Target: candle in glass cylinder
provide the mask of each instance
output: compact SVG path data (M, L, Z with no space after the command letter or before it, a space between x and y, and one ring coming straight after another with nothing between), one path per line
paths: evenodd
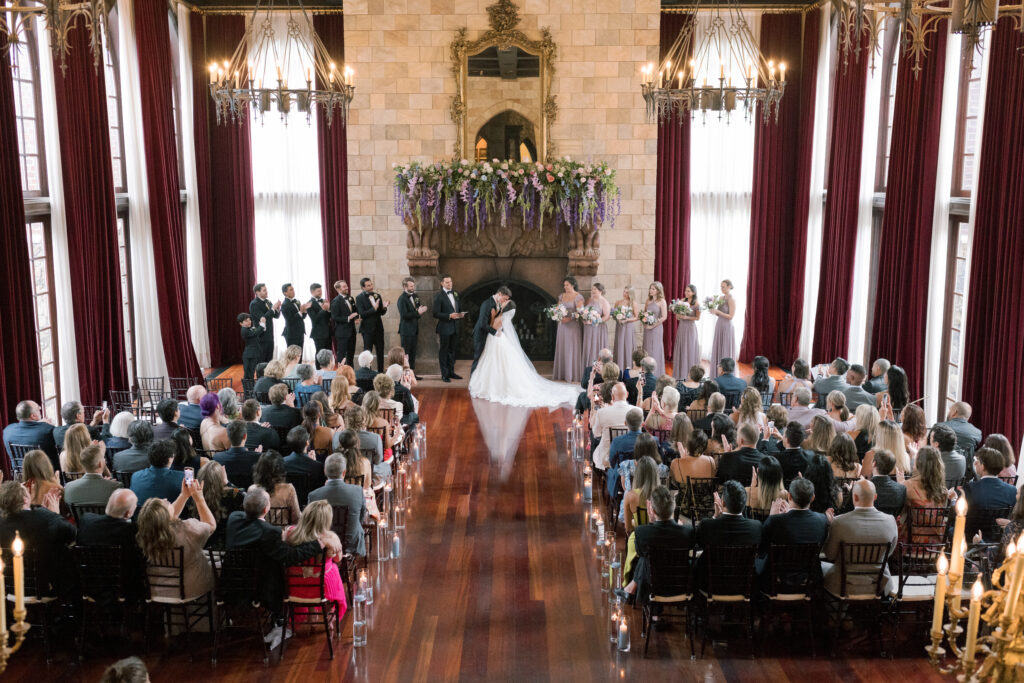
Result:
M583 494L583 501L586 503L591 503L593 498L592 493L592 481L591 477L584 477Z
M621 652L628 652L630 648L630 642L627 622L624 615L620 620L618 635L617 649Z
M932 625L932 632L941 634L942 619L944 614L944 604L947 582L948 561L947 561L944 553L940 555L937 565L937 575Z
M14 614L17 619L19 614L24 615L25 611L24 604L24 574L23 557L24 545L19 533L16 530L16 535L12 544L13 560L13 575L15 595L15 605Z
M977 643L979 621L983 588L980 579L977 579L972 587L968 621L967 628L967 636L965 656L965 660L969 663L973 662Z

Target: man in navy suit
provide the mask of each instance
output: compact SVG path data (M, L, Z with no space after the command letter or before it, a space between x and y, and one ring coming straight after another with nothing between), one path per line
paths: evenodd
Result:
M41 410L38 404L33 401L21 401L16 405L15 413L18 421L10 424L3 431L4 446L11 457L11 444L27 445L35 447L45 452L56 470L60 470L60 465L53 434L54 426L51 422L42 420Z
M373 279L365 277L359 281L362 291L356 298L356 306L361 320L360 333L363 338L365 351L376 349L379 373L384 371L385 342L384 329L382 319L387 312L390 303L375 292Z
M281 312L285 320L285 324L282 334L287 346L297 346L301 349L304 345L305 333L305 319L310 304L301 304L295 297L295 291L291 283L287 283L282 286L282 293L285 298L281 307Z
M354 298L351 297L348 282L340 280L334 283L334 288L337 293L330 305L331 319L334 325L334 334L336 354L338 358L344 358L346 363L352 368L355 354L356 326L359 316Z
M722 454L719 463L717 476L720 481L734 480L745 486L750 486L753 468L758 467L764 455L757 450L755 446L758 440L758 430L752 423L743 423L737 431L737 448L733 451Z
M646 503L650 523L635 528L634 537L638 557L634 569L632 582L623 590L616 589L615 593L624 598L627 594L635 594L641 603L645 602L650 592L650 567L648 558L651 550L670 550L681 555L687 553L694 545L694 528L689 524L680 524L674 521L675 495L664 486L657 486Z
M206 395L207 391L203 385L194 385L187 390L186 397L187 403L179 405L178 424L192 430L198 430L203 418L199 404L200 400Z
M973 538L978 530L982 530L987 542L999 541L996 537L988 537L992 534L989 529L981 529L971 512L1002 510L1008 511L1016 504L1017 488L999 479L998 476L1003 467L1001 453L991 448L983 447L975 453L975 472L978 478L965 484L963 490L968 506L966 530L967 538Z
M218 453L214 456L214 460L221 464L226 472L228 481L236 485L240 483L251 483L252 475L252 469L259 457L259 453L251 452L246 448L247 434L247 423L243 420L234 420L227 425L226 430L231 447L227 450Z
M786 426L783 436L783 450L776 454L782 468L784 480L793 480L801 473L805 472L811 461L812 453L800 447L805 438L805 430L801 424L791 420Z
M701 520L696 530L696 545L705 550L717 545L736 546L757 546L761 543L762 533L762 524L757 520L745 518L742 513L747 501L745 488L739 482L730 480L723 483L721 497L715 493L715 517ZM698 586L707 586L707 553L705 552L697 560L695 570Z
M772 545L825 544L828 532L828 520L824 514L812 511L808 508L814 498L814 486L808 479L798 478L792 481L789 488L791 502L787 511L769 516L763 524L761 543L759 551L760 558L757 563L759 574L768 575L769 569L770 549ZM815 571L820 577L820 563L814 562ZM803 577L795 577L801 584Z
M625 414L625 425L629 431L613 439L610 445L609 466L607 473L607 487L610 495L614 497L621 488L621 483L617 469L619 464L625 460L633 459L635 443L642 432L643 416L642 410L638 408L632 408Z
M719 363L719 375L715 379L718 383L720 392L726 397L727 401L726 408L736 408L739 404L739 398L743 391L748 386L746 381L734 375L736 366L734 359L726 357L721 359Z
M296 490L300 505L305 506L310 491L323 486L325 481L323 464L316 460L315 454L311 452L307 453L309 446L309 433L303 426L296 426L288 432L285 445L290 450L290 454L283 459L286 471L292 474L305 475L308 479L308 488L300 491L296 486Z
M258 322L264 318L266 322L266 332L262 339L263 362L268 362L273 359L274 339L274 328L273 319L280 316L281 301L271 304L268 298L267 289L265 283L258 283L253 287L254 297L249 306L249 312L254 322Z

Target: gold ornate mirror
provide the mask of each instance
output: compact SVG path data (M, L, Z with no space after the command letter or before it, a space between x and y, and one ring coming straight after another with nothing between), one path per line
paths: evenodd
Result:
M454 151L457 158L481 160L495 158L523 161L544 161L551 150L549 139L550 126L557 115L557 104L550 90L557 49L547 28L541 28L541 40L532 40L517 28L519 22L518 9L512 0L499 0L487 8L491 28L475 41L468 41L466 28L460 29L450 47L450 52L457 84L451 107L451 116L457 127L457 138Z

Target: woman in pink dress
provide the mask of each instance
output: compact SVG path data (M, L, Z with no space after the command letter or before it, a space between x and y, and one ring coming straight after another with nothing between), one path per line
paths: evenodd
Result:
M332 506L325 500L311 502L303 511L297 525L286 528L282 537L289 545L299 545L311 541L323 541L327 553L323 578L325 599L338 603L339 619L343 619L347 611L347 604L345 590L336 561L342 554L342 544L339 538L331 529L333 518ZM297 597L308 598L319 598L319 590L311 586L295 587L291 592Z
M601 283L594 283L591 290L591 297L587 304L587 309L593 309L599 312L601 316L601 321L595 324L584 323L583 328L582 357L584 366L592 364L598 357L599 350L608 347L608 337L607 322L610 316L610 304L604 296L605 288Z
M689 284L684 290L683 298L690 306L693 314L689 316L675 315L678 324L673 355L673 375L679 381L685 381L689 376L689 371L692 366L701 364L700 351L700 346L695 323L701 316L696 290L694 284Z
M584 365L582 355L582 328L574 313L583 308L584 298L577 290L578 284L574 277L570 276L563 279L563 291L559 297L559 304L565 307L569 314L559 322L557 331L554 362L552 376L552 380L576 383L582 381Z
M649 294L646 306L646 310L654 313L657 319L653 325L644 325L643 347L648 352L648 356L655 360L655 377L661 376L665 371L664 336L663 325L668 316L668 308L662 283L655 280L649 287Z
M616 364L624 371L632 366L632 354L636 346L635 327L639 317L641 303L637 299L635 291L632 287L626 286L623 291L623 298L614 304L616 308L629 306L633 313L622 321L616 321L615 344L614 352Z
M721 291L725 300L719 309L710 309L709 313L718 317L716 324L711 352L710 365L710 377L717 377L719 373L718 365L722 358L735 358L736 348L734 327L732 321L736 311L735 301L731 293L733 286L732 282L728 279L721 281Z

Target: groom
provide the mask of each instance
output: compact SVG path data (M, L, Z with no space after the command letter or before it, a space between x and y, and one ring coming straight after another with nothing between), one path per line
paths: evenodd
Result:
M501 286L494 295L482 303L474 330L474 359L471 372L475 371L486 344L488 335L494 335L496 331L491 324L492 320L492 313L499 314L503 312L511 296L510 290L505 286Z

